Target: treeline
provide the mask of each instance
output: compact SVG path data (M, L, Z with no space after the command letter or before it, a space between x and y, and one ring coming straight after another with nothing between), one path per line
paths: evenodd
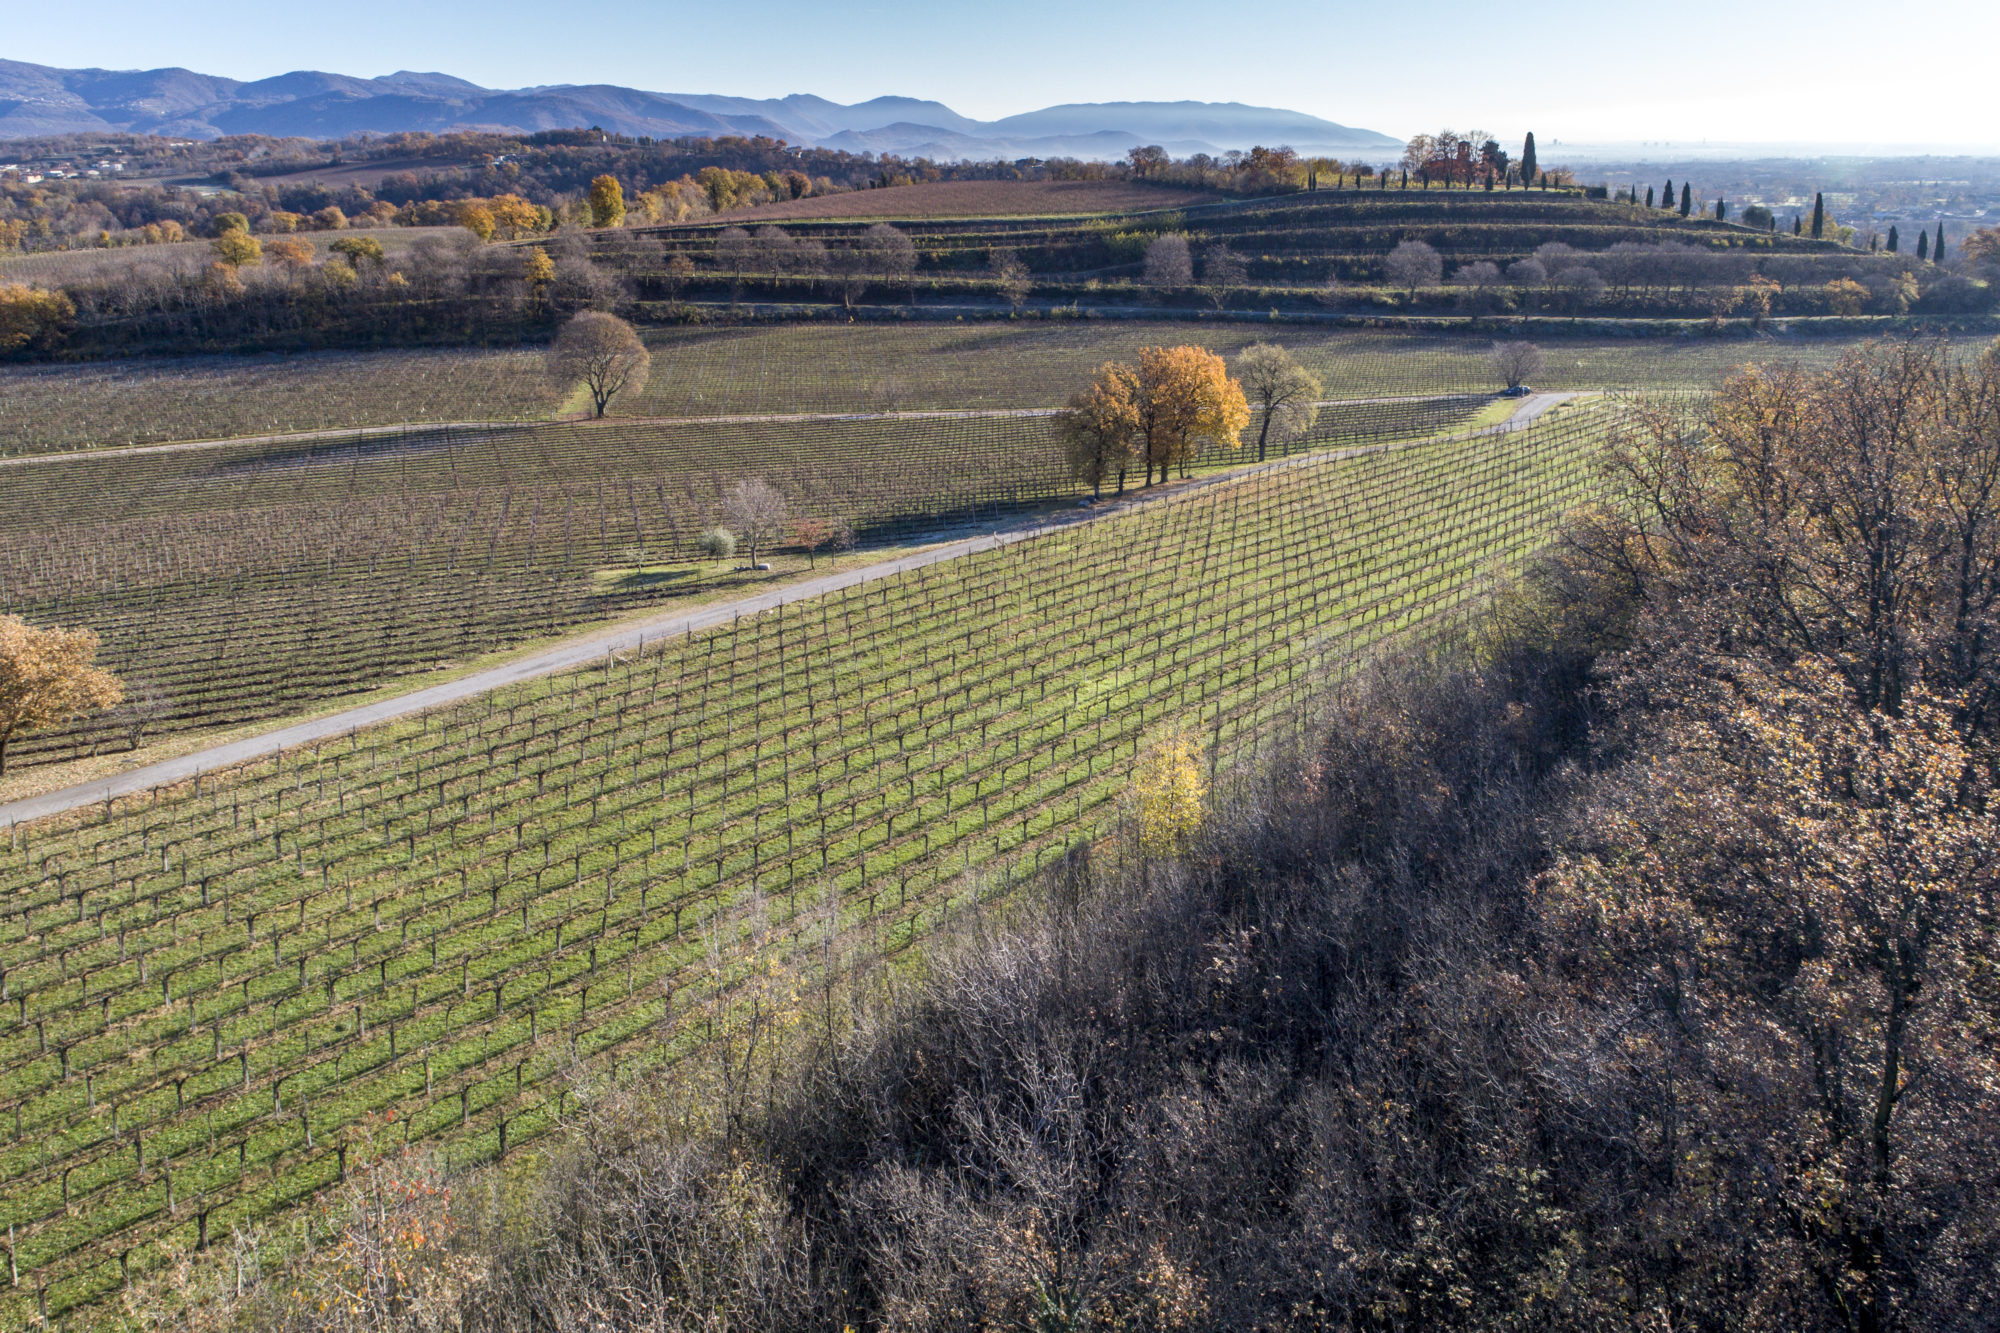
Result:
M240 136L190 146L130 137L119 141L135 171L156 159L186 174L204 170L231 194L102 180L26 180L0 177L0 249L42 250L172 240L144 229L172 224L188 235L209 235L218 213L242 212L256 231L292 229L278 215L312 216L336 209L352 224L456 225L456 203L514 196L542 211L545 231L562 224L588 225L590 182L613 175L634 201L632 222L670 222L786 198L944 180L1083 179L1128 175L1127 165L1056 161L953 163L798 146L765 136L636 138L592 130L565 130L528 135L407 133L334 142ZM415 160L369 185L273 178ZM43 147L63 141L26 141L20 147ZM73 148L88 155L92 144L79 140Z
M613 309L626 299L626 285L590 258L579 236L558 236L532 248L482 247L462 229L421 239L393 252L365 232L260 237L228 229L190 263L124 263L53 291L0 285L0 351L22 355L197 350L510 342L548 328L582 309Z
M407 133L336 142L239 136L191 146L131 137L120 142L135 170L156 158L182 172L205 171L231 194L160 186L126 186L115 180L0 180L0 251L146 243L211 234L215 215L240 211L256 231L297 229L288 218L341 215L348 225L457 225L457 206L476 199L517 198L539 211L544 232L564 224L589 225L589 183L606 174L618 180L633 202L630 224L673 222L780 199L948 180L1131 180L1253 196L1376 182L1378 168L1367 162L1303 156L1284 146L1174 158L1160 146L1135 147L1122 162L1063 158L951 163L796 146L767 136L657 140L570 129L529 135ZM348 171L372 162L408 164L373 183L281 179L316 171ZM1543 174L1542 184L1570 184L1568 173ZM92 145L79 140L75 150L88 156Z

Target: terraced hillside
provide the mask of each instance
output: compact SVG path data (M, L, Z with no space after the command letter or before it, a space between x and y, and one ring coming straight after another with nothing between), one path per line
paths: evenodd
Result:
M867 247L866 222L798 221L755 238L726 220L661 229L654 249L627 236L596 238L600 259L627 272L644 301L673 303L687 280L668 276L666 262L677 253L694 263L695 294L810 304L852 300L858 282L866 304L996 305L1000 291L990 265L996 252L1012 253L1027 268L1033 305L1073 303L1080 308L1215 306L1218 310L1396 314L1505 313L1687 318L1737 310L1717 297L1763 278L1777 285L1760 296L1777 315L1834 314L1823 287L1835 278L1855 278L1870 295L1861 309L1882 314L1896 278L1920 268L1910 256L1882 254L1632 203L1585 197L1584 192L1363 188L1157 208L1088 218L902 219L893 224L910 242L914 267L899 275L892 266L852 279L841 266L811 273L800 267L799 243L810 242L829 258ZM1446 285L1414 292L1388 273L1388 255L1411 240L1431 246L1441 258ZM1176 282L1142 282L1148 244L1170 233L1187 238L1195 270ZM1468 300L1457 271L1487 262L1503 270L1533 256L1547 270L1536 278L1495 273ZM1217 278L1204 259L1217 246L1236 255L1241 271ZM1564 271L1588 268L1599 285L1560 281Z
M20 1286L0 1291L0 1323L75 1307L162 1263L162 1242L196 1246L308 1196L367 1158L409 1141L440 1140L459 1163L503 1154L552 1123L576 1065L607 1074L684 1058L722 1014L769 982L899 949L1023 870L1115 830L1133 761L1167 729L1189 728L1221 773L1267 744L1311 694L1376 643L1441 627L1493 575L1523 558L1593 485L1594 461L1615 407L1563 411L1528 431L1283 467L798 607L620 661L74 818L16 833L0 856L0 1182Z

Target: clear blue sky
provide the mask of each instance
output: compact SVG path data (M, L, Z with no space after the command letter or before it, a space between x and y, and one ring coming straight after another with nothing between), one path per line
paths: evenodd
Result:
M135 68L174 65L245 79L309 67L360 75L433 68L495 87L606 81L660 91L772 96L805 91L848 102L888 93L938 98L965 114L986 119L1058 102L1185 98L1284 106L1399 136L1442 125L1573 141L1658 140L1808 141L2000 144L2000 106L1993 63L2000 52L2000 2L1940 0L1916 7L1885 0L1596 0L1522 0L1503 4L1136 0L1033 0L995 5L949 0L712 0L700 4L607 0L570 4L500 0L474 4L370 1L196 12L150 0L96 0L86 6L11 0L0 57L64 66Z

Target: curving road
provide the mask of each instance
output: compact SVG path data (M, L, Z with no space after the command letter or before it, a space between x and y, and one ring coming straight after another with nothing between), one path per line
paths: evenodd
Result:
M685 636L789 604L1025 540L1055 529L1100 520L1155 504L1178 502L1216 486L1237 484L1261 473L1434 443L1523 430L1558 403L1583 395L1566 392L1531 394L1508 420L1492 427L1448 437L1392 442L1305 454L1144 491L1046 520L995 529L981 535L951 540L925 550L688 612L663 615L584 635L550 649L430 687L34 797L0 805L0 820L11 826L65 813L88 805L175 784L305 744L336 738L360 729L470 699L499 688L642 650L646 643Z

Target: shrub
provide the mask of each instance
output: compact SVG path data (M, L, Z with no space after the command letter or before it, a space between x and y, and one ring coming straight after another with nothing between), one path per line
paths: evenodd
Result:
M720 562L728 559L734 555L737 544L736 535L726 528L717 526L704 530L697 539L697 548L704 557Z

